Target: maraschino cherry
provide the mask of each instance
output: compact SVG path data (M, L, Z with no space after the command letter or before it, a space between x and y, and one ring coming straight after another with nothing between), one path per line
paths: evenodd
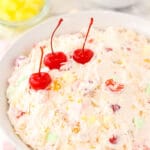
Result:
M87 33L84 41L82 49L76 49L73 54L73 58L77 63L84 64L90 61L94 54L92 50L88 49L85 49L85 44L87 40L88 35L91 27L93 23L93 20L95 19L91 18Z
M37 73L34 73L30 76L29 81L30 87L35 90L41 90L46 88L51 82L51 78L49 74L45 72L41 72L41 68L43 55L44 47L40 47L41 51L41 56L39 70Z
M63 20L62 18L61 18L58 23L51 36L51 53L47 54L44 59L44 64L50 69L60 69L60 68L63 64L63 63L67 62L67 56L62 52L54 52L53 47L53 37L56 31L61 24Z

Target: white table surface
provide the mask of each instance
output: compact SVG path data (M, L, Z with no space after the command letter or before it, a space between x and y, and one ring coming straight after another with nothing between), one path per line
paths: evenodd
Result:
M105 9L98 6L96 6L86 3L85 4L86 0L50 0L50 11L49 16L60 15L58 14L69 13L75 13L81 10L102 9ZM0 26L0 57L2 57L7 49L13 42L15 38L16 37L22 33L22 32L17 31L17 29L15 30L5 27L1 25ZM140 16L145 18L146 19L150 19L150 0L140 0L137 4L133 6L128 8L120 9L114 10L123 12ZM7 138L5 134L0 128L0 150L15 150L15 146L16 147L18 146L12 145L11 141L8 136Z

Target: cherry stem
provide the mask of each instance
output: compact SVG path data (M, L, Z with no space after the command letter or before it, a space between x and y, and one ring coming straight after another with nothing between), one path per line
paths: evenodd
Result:
M85 41L84 41L82 49L84 53L85 44L87 40L88 35L92 25L94 20L95 19L91 18L90 22L87 33L85 39Z
M62 17L58 22L58 23L51 36L51 41L50 45L51 43L51 48L52 54L54 54L53 45L53 37L56 31L61 24L63 20Z
M42 60L44 51L44 47L40 47L41 51L41 55L39 68L39 75L41 72Z

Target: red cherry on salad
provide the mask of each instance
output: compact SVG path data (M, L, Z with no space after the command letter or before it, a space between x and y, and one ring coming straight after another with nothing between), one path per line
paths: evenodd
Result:
M41 47L40 46L41 52L41 57L40 61L39 72L35 73L32 74L29 79L29 83L31 88L35 90L41 90L46 88L51 82L51 78L49 74L45 72L41 72L41 68L43 55L43 49L45 48Z
M62 52L54 52L53 47L53 38L56 31L61 24L63 20L62 18L61 18L58 23L51 36L51 49L52 53L47 54L44 58L44 64L50 69L60 69L61 66L66 62L67 62L67 56Z
M50 53L45 56L44 60L44 64L48 67L50 68L48 69L60 69L60 68L63 64L64 63L68 60L67 59L66 55L62 52L56 52L54 53Z
M93 20L95 19L91 18L87 33L85 39L85 41L84 41L82 49L76 49L73 54L73 58L77 63L84 64L90 61L94 54L92 50L88 49L85 49L85 46L89 32L93 23Z

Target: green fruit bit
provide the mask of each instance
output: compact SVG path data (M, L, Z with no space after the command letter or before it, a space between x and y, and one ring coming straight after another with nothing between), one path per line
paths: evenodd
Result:
M17 81L16 86L19 86L21 83L27 79L27 76L23 76Z
M144 124L144 120L142 118L136 117L133 119L134 124L136 128L141 129L142 128Z
M149 84L146 89L146 92L149 96L150 94L150 84Z
M59 136L54 133L49 133L47 139L48 141L52 142L56 142L58 138L58 137Z

